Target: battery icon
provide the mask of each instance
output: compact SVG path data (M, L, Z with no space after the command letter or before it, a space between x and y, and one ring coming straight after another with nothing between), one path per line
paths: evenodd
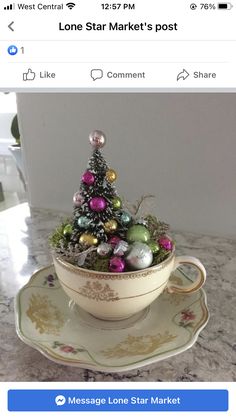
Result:
M218 3L218 9L229 10L231 10L233 7L234 6L230 3Z

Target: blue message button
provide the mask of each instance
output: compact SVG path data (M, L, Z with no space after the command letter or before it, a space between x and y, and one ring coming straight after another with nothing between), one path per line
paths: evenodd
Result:
M201 411L214 412L228 411L228 390L146 390L137 390L133 389L121 390L73 390L15 390L13 389L8 391L8 410L17 412L22 411L85 411L91 411L95 412L108 411L114 412L119 411L129 412L130 411L188 411L197 412Z

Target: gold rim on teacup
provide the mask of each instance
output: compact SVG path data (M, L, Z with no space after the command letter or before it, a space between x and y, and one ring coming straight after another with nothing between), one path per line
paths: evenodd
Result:
M78 266L78 267L66 261L62 258L58 256L53 256L58 262L61 266L73 272L83 272L85 276L97 278L108 279L123 279L124 275L128 279L140 277L145 276L151 272L159 271L165 267L172 259L175 255L174 248L170 255L162 262L154 266L153 266L140 270L123 272L121 273L105 272L86 269Z

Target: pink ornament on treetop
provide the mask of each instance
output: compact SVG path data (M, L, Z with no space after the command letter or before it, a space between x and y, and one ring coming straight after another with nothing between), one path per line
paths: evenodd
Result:
M122 258L115 256L111 258L109 262L109 270L110 272L119 273L124 271L125 267L125 262Z
M105 143L106 143L106 139L105 135L102 131L96 130L90 134L89 139L90 143L94 149L99 149L103 147L104 147Z
M84 198L81 194L80 192L76 192L73 197L73 202L76 207L80 207L84 202Z
M97 212L101 212L105 210L107 206L107 204L106 200L102 197L93 197L89 202L89 206L92 211Z
M95 177L93 173L89 171L87 171L83 174L82 178L82 182L87 185L89 186L93 185L95 181Z
M164 249L168 251L171 251L173 248L173 244L172 242L168 237L165 236L161 237L158 241L159 245Z

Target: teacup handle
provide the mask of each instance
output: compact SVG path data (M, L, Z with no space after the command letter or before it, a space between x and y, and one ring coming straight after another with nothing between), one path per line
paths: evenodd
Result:
M174 285L169 283L167 286L167 291L170 293L182 294L186 294L194 292L201 288L204 283L206 279L206 271L204 266L203 265L197 258L189 256L177 256L175 259L175 263L173 271L175 271L180 265L185 264L191 265L197 268L198 272L198 275L196 279L192 284L185 286L180 286Z

